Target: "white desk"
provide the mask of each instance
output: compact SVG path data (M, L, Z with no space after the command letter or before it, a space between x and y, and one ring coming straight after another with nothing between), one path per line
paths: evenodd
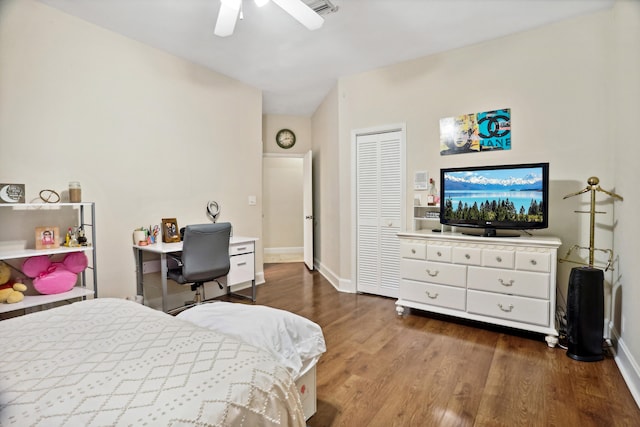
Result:
M251 299L254 303L256 299L255 260L255 242L259 239L251 237L242 237L232 236L230 240L229 252L231 264L229 273L226 277L227 295L233 295ZM162 308L165 313L167 310L167 253L182 252L182 242L170 243L161 242L144 246L132 245L136 254L137 286L137 295L144 295L143 276L143 256L144 252L154 253L160 255L160 260L162 292ZM252 293L251 297L239 294L235 294L231 292L231 286L237 284L249 281L252 283Z

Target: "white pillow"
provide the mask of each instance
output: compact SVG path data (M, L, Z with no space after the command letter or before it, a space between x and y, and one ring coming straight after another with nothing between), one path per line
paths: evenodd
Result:
M290 371L295 380L301 377L319 358L327 349L321 327L308 319L290 312L265 306L223 302L215 302L195 306L180 313L177 317L195 324L233 337L269 351Z

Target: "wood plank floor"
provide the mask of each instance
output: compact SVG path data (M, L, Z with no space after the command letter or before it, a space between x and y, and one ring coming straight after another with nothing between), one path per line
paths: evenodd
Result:
M413 311L403 317L396 316L394 299L368 295L339 293L318 272L309 272L302 263L265 264L265 284L258 287L257 303L287 310L311 319L323 328L327 349L317 366L318 411L307 423L312 427L339 426L598 426L640 426L640 412L611 356L600 362L579 362L567 357L565 350L548 348L541 335L530 335Z

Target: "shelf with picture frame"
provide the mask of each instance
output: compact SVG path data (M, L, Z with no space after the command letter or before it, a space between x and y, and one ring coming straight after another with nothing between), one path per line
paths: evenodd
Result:
M21 302L12 304L0 304L0 320L36 310L48 308L52 304L84 299L88 297L97 297L97 276L95 244L96 240L95 223L95 203L91 202L73 203L26 203L0 204L0 221L6 226L0 240L0 261L8 265L17 277L21 277L21 268L24 260L31 257L45 255L57 259L71 252L85 252L89 261L87 268L78 275L78 281L74 288L67 292L49 295L39 295L30 288ZM87 246L64 246L62 239L58 234L75 225L86 233ZM52 231L53 242L37 242L46 231ZM5 312L12 314L4 317Z

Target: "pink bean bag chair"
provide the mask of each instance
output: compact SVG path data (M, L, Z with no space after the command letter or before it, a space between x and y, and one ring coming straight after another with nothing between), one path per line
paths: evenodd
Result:
M45 255L33 257L26 260L23 264L22 271L29 277L33 278L33 286L40 294L56 294L66 292L72 289L75 285L77 281L77 274L85 270L88 264L88 260L84 252L74 252L66 255L61 262L53 262Z

